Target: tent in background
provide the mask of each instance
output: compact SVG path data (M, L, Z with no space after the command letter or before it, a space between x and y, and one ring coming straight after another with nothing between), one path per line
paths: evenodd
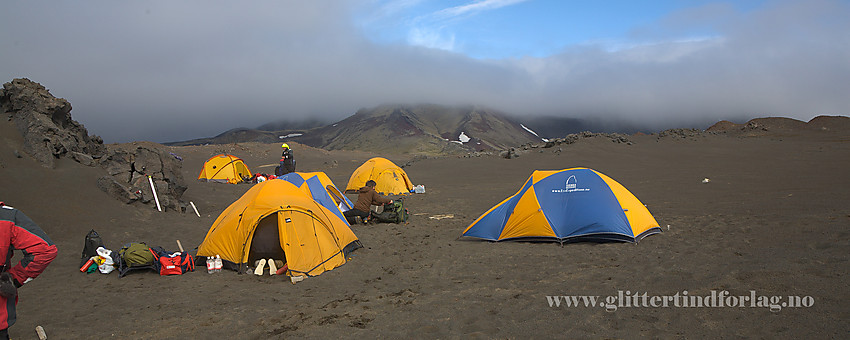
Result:
M287 261L290 276L315 276L346 263L350 252L362 246L339 211L338 207L333 205L327 206L311 197L306 191L285 180L268 180L255 185L220 214L209 230L197 253L199 258L220 255L226 267L242 272L258 258L252 253L255 244L273 244L279 247L280 256L272 258L279 259L283 258Z
M243 160L235 156L227 154L220 154L210 158L205 162L199 175L198 180L214 182L229 183L238 183L243 181L243 178L251 178L252 174Z
M573 168L564 170L548 171L534 171L531 176L517 193L493 207L476 220L464 231L462 235L489 240L498 241L516 239L551 239L563 242L586 240L636 242L649 235L661 232L657 222L644 205L630 192L620 184L607 176L594 170L585 168Z
M353 172L346 187L346 193L356 193L359 189L363 187L368 180L374 180L377 184L374 191L384 195L408 195L413 188L413 185L411 181L403 170L392 162L384 158L376 157L367 161Z

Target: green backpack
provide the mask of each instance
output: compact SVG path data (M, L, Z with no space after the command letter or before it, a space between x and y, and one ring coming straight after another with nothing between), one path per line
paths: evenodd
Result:
M382 213L374 215L379 222L386 223L403 223L407 221L408 217L408 212L404 205L403 199L395 199L392 204L384 204Z
M149 248L144 242L132 242L124 245L118 252L118 267L119 277L125 276L128 271L138 269L155 269L154 264L154 257Z

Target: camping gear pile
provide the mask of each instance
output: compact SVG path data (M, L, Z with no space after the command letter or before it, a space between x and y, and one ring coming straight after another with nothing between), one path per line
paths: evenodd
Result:
M404 206L404 200L400 198L395 200L391 203L384 204L381 212L373 214L373 217L375 221L383 223L404 223L407 221L409 213Z
M191 254L184 252L178 239L179 252L169 252L161 247L149 247L145 242L131 242L124 245L118 252L114 252L104 247L102 239L96 231L92 229L86 236L82 253L80 272L92 273L98 271L103 274L107 274L117 270L119 278L127 275L130 271L147 270L158 272L161 276L172 275L180 275L187 272L194 271L194 258Z
M86 236L81 259L80 271L82 272L91 273L99 270L102 274L108 274L115 269L115 263L112 257L112 251L105 248L104 247L102 240L98 233L92 229Z

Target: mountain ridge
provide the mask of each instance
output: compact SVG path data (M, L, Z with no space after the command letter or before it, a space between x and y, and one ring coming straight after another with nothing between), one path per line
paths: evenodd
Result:
M530 142L542 140L505 113L479 106L458 106L452 107L433 104L385 104L373 108L361 109L350 116L335 123L307 129L294 129L267 131L261 129L235 128L213 137L166 143L173 146L234 143L251 141L268 143L291 140L315 147L330 150L347 150L366 149L376 151L395 151L405 153L461 153L473 151L499 150ZM266 124L260 128L274 125Z

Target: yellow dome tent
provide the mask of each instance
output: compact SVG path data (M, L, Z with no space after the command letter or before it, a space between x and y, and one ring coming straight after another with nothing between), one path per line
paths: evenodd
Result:
M228 268L243 272L248 264L253 265L255 257L252 251L254 243L274 243L279 249L288 266L287 276L315 276L346 263L348 253L362 246L337 207L332 204L323 204L312 197L308 192L285 180L274 179L262 182L255 185L220 214L209 230L204 240L198 248L197 256L211 257L219 254Z
M348 193L356 193L369 180L373 180L377 183L375 191L384 195L408 195L413 188L413 185L404 170L385 158L375 157L367 161L355 170L351 176L345 190Z
M205 162L197 180L205 181L227 183L238 183L243 181L243 178L250 178L252 174L243 160L235 156L227 154L220 154L210 158Z

